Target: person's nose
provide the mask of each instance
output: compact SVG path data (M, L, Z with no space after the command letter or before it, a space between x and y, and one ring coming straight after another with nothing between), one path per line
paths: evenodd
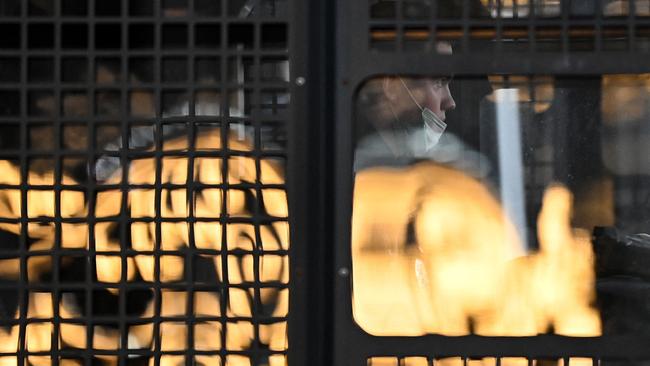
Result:
M441 110L444 111L448 111L452 110L456 108L455 100L453 98L450 91L449 86L445 86L443 93L443 97L441 103Z

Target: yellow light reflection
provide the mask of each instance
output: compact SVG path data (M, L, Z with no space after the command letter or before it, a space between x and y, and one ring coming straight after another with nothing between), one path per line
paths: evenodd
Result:
M184 249L190 245L190 223L182 220L162 223L160 238L156 237L156 224L149 219L156 217L181 219L189 217L191 208L196 218L203 219L193 227L193 245L200 249L222 250L222 243L228 250L239 249L249 252L240 259L228 257L228 271L224 269L221 255L205 256L215 264L217 276L213 284L224 282L241 285L248 282L260 282L259 299L253 289L230 288L226 314L221 314L222 305L216 292L194 292L194 309L187 309L189 292L161 290L160 314L156 314L156 301L151 301L137 323L128 326L127 342L130 349L155 349L153 315L177 318L160 324L159 333L163 353L190 349L215 352L196 356L195 361L210 365L241 366L251 365L248 356L230 355L222 361L219 350L246 351L256 337L272 351L283 352L288 348L286 322L281 320L257 325L250 320L228 321L226 331L217 317L250 317L255 308L273 306L270 317L287 317L290 291L277 288L277 284L289 284L288 255L251 253L253 250L278 251L288 249L289 242L287 197L283 189L272 188L225 190L218 187L190 191L186 186L159 191L161 207L156 214L156 189L144 187L129 190L126 198L128 218L135 221L130 225L131 248L140 252L123 260L121 251L125 243L121 243L117 218L124 210L121 191L116 189L97 192L94 217L111 218L115 221L95 223L93 229L97 281L110 284L133 281L137 274L146 281L172 282L186 279ZM26 334L26 349L33 352L46 351L64 344L68 347L118 352L122 343L119 329L97 325L90 328L78 319L84 317L71 294L63 294L58 305L48 291L29 294ZM252 157L238 156L228 160L228 177L222 178L222 158L198 158L193 161L194 181L206 184L284 184L282 167L270 159L257 161ZM40 188L27 190L27 212L30 217L87 218L90 210L83 191L61 191L60 212L56 213L54 184L78 184L65 175L58 183L51 172L44 174L30 173L26 180ZM155 184L157 175L163 184L170 183L184 184L188 177L189 158L166 159L158 176L153 158L131 161L128 173L129 184ZM22 217L20 168L8 161L0 160L0 184L13 185L15 189L0 189L0 218L17 219ZM60 246L66 249L89 249L89 224L83 223L63 223ZM27 232L34 241L28 251L53 250L56 236L55 224L29 224ZM244 224L228 224L223 241L221 218L223 214L251 218L257 211L282 221L262 225ZM52 256L46 253L28 258L27 269L29 282L52 269ZM0 352L15 353L18 349L19 325L6 332L0 328ZM21 261L17 258L0 260L0 276L19 280ZM196 149L222 147L218 129L200 135L196 142ZM228 138L228 148L242 152L252 152L252 144L233 135ZM184 356L162 354L160 365L174 365L184 362ZM165 141L165 149L187 149L187 138ZM21 235L21 225L7 220L0 223L0 229ZM62 321L59 327L59 339L54 339L53 306L57 306ZM50 365L51 356L30 356L29 361L36 365ZM286 365L286 356L274 353L268 360L272 366ZM188 316L197 317L193 329L194 344L188 344ZM118 364L117 355L92 355L108 365ZM152 253L156 249L178 252L159 256L159 276L155 276L156 258ZM121 184L122 172L117 171L104 184ZM16 365L16 357L0 357L0 365ZM251 196L260 208L250 207L246 195ZM92 344L87 344L88 330L92 331ZM108 289L115 295L120 295L118 287ZM226 345L220 344L224 330ZM122 265L125 261L127 268L123 277ZM263 287L272 282L276 287ZM74 363L71 359L60 363Z
M357 173L355 184L352 238L354 318L363 329L374 335L390 335L411 336L433 333L456 336L473 333L495 336L531 336L554 329L557 334L576 336L595 336L602 332L598 312L591 305L595 297L592 249L587 234L572 230L570 223L572 196L565 187L553 186L547 188L538 220L539 251L523 255L515 231L498 203L481 183L458 171L430 163L421 163L408 168L374 168Z

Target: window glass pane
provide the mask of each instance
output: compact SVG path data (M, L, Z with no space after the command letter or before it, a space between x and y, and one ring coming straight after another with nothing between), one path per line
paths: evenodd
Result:
M643 329L650 320L647 298L637 290L650 279L650 250L650 75L555 76L551 75L489 75L468 77L432 74L427 76L383 75L370 79L359 88L355 102L354 190L351 240L353 260L354 318L364 330L374 335L468 334L522 336L551 333L573 336L630 333Z

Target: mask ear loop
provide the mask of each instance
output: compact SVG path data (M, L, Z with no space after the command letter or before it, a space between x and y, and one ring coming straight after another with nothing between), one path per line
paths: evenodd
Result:
M395 120L399 126L401 128L405 130L405 132L408 128L407 125L402 122L395 111L395 110L393 107L393 103L389 98L388 100L388 105L393 115ZM395 132L394 127L393 128L393 132Z
M423 109L421 106L414 97L414 96L401 77L399 77L400 80L402 84L407 91L410 97L420 110L421 111L423 111Z

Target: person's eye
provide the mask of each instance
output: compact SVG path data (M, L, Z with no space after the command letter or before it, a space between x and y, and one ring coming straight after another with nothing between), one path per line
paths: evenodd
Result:
M454 77L448 76L444 76L439 79L440 86L444 87L448 86L451 82L453 78Z
M440 78L436 78L438 79L434 79L432 82L434 88L438 89L442 88L446 86L444 79Z

